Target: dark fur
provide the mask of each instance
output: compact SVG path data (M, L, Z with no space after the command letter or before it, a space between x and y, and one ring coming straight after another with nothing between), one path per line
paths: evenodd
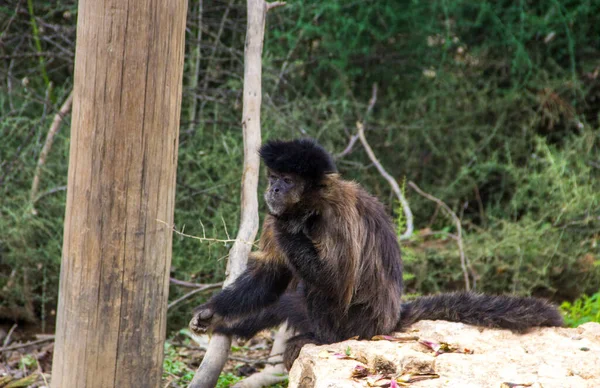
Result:
M252 253L248 269L236 282L199 308L202 316L211 316L214 311L221 319L214 321L195 318L191 324L192 330L199 331L212 323L215 331L249 338L262 329L276 326L286 320L300 335L291 340L284 355L286 366L290 367L305 343L325 344L342 341L355 336L364 339L380 334L389 334L421 319L440 319L522 331L533 326L562 326L562 318L556 309L546 302L532 298L481 295L472 293L453 293L424 297L402 305L402 260L394 227L382 204L356 184L342 180L337 176L331 156L312 140L297 140L290 142L271 142L262 147L261 156L269 168L277 172L294 174L312 182L304 188L300 201L291 205L282 214L266 216L258 251Z
M402 305L402 313L398 328L404 327L421 320L444 320L495 328L504 328L519 332L523 332L535 326L563 326L563 318L556 308L544 300L530 297L526 298L506 295L498 296L486 295L469 292L456 292L422 297Z
M262 159L266 166L272 170L282 173L293 173L313 182L319 181L325 174L338 172L331 155L317 143L311 139L300 139L289 142L275 140L265 143L261 148L259 152Z

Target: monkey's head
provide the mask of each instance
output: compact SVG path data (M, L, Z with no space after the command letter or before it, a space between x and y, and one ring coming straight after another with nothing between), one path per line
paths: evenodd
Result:
M260 148L260 155L268 170L269 183L264 196L266 202L269 208L270 213L274 215L281 215L302 201L308 191L318 189L325 175L338 172L332 157L322 146L312 139L298 139L290 141L273 140L266 143Z

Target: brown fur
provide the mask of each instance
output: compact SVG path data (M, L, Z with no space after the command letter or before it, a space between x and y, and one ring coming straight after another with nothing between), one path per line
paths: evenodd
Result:
M308 216L315 216L317 220L307 232L328 272L325 276L338 283L340 288L332 291L337 296L342 314L336 320L345 321L353 306L360 306L362 313L370 315L362 317L367 322L373 322L372 327L363 331L370 334L388 332L396 326L400 314L402 287L402 267L399 248L391 221L381 203L356 183L343 180L338 174L328 174L319 183L318 188L306 193L301 201L297 202L291 211L296 217L303 220ZM263 236L267 241L275 236L272 229L277 218L269 214L265 220ZM260 255L264 258L274 258L278 260L284 255L277 243L265 242L273 251ZM293 222L289 222L291 230L297 227Z
M274 217L267 216L264 221L261 235L258 244L259 250L251 253L249 258L253 259L259 263L274 263L281 264L285 263L285 256L278 247L274 235Z

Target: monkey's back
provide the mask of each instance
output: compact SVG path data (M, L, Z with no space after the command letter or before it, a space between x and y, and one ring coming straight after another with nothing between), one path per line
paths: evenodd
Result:
M327 319L329 325L327 336L329 340L334 340L330 336L336 335L335 340L343 340L357 335L363 338L369 338L374 335L390 333L395 328L400 315L402 288L402 263L400 249L393 224L382 203L376 198L368 193L359 185L353 182L344 181L336 177L330 188L323 196L329 208L323 210L323 222L327 224L320 227L321 231L328 229L328 241L318 241L323 257L337 260L337 275L347 280L346 289L346 308L339 311L330 308L328 312L318 311L318 319ZM324 309L315 294L315 302L308 301L310 310Z

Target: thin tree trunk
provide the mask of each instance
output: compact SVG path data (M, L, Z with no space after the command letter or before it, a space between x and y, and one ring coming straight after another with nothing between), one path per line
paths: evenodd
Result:
M161 382L171 254L176 168L181 97L187 0L81 0L79 4L69 171L55 349L53 363L52 384L53 388L159 387Z
M230 252L227 268L227 276L224 286L231 284L244 271L251 248L250 242L255 240L259 225L258 204L258 195L257 191L260 161L258 152L261 142L260 113L262 92L262 54L265 22L268 5L264 0L247 0L247 29L245 51L243 100L243 115L242 122L244 145L244 162L242 180L241 207L241 220L239 232L235 243ZM215 386L226 361L231 344L230 337L216 333L212 337L202 362L198 369L194 378L189 387L194 388L210 388Z

